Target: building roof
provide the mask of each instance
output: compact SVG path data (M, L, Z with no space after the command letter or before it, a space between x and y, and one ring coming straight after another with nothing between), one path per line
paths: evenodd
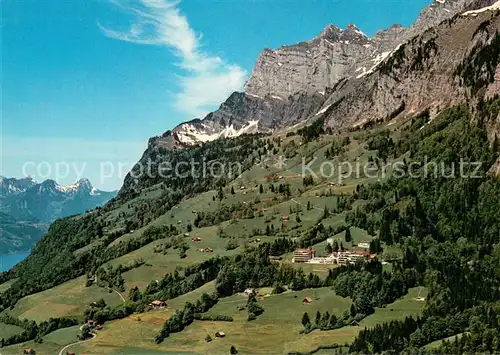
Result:
M150 303L153 305L161 305L165 304L165 302L160 300L155 300Z
M369 255L370 253L366 251L362 250L353 250L349 251L351 254L364 255Z
M311 249L297 249L293 252L298 254L300 253L301 254L310 254L314 251Z

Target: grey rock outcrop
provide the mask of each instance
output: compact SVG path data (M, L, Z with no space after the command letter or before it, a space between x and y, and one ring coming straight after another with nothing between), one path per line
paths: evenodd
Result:
M429 66L443 71L438 81L424 82L431 78L423 76L413 84L411 75L404 76L408 90L397 91L403 86L395 84L395 78L381 77L375 82L372 76L383 62L388 60L403 46L408 50L416 50L427 42L425 32L452 18L458 13L491 5L496 0L434 0L431 5L423 10L415 23L407 29L398 24L377 32L371 39L354 25L350 25L344 30L330 24L317 36L311 40L281 47L275 50L266 48L259 56L252 74L246 84L244 93L233 93L219 108L202 119L196 119L179 125L157 140L166 146L190 145L225 137L232 137L245 133L268 132L295 124L314 116L327 99L326 105L341 99L352 104L354 112L358 106L360 113L368 109L367 120L390 116L404 104L406 111L412 108L416 109L431 101L444 103L447 96L424 86L444 84L448 89L452 86L439 80L450 80L449 67ZM443 65L451 58L432 57ZM367 101L349 100L350 96L365 97ZM346 114L345 110L337 110L339 115ZM434 93L441 99L430 98ZM417 38L420 43L411 43ZM431 77L434 81L440 75ZM335 118L330 122L339 122ZM352 117L359 117L358 112Z
M347 127L358 126L370 121L390 120L401 115L408 115L428 109L432 112L441 108L477 100L487 92L490 97L500 93L495 77L496 73L489 69L492 64L496 69L499 59L495 47L499 45L500 11L486 11L473 16L460 16L432 28L401 46L376 67L373 71L362 78L348 81L342 89L332 94L327 100L325 106L335 105L335 110L331 110L326 120L326 124L331 127ZM468 70L464 70L468 65L472 65ZM480 60L476 59L485 56Z

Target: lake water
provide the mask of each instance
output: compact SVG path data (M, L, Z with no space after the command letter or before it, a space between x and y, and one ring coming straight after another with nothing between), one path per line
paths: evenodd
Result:
M30 253L29 249L28 251L24 251L10 254L0 255L0 272L9 270L11 268L18 263L25 259Z

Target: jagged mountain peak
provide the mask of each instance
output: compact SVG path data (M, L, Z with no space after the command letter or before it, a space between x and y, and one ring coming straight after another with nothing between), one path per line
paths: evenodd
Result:
M93 186L89 180L85 178L81 178L83 179L78 180L75 184L78 190L85 190L92 191L93 187Z
M351 23L344 29L340 28L337 26L331 24L326 26L321 33L309 42L316 46L321 40L325 40L333 43L337 42L341 42L359 40L365 40L369 39L356 25Z
M332 41L336 41L342 33L343 31L342 29L332 24L329 24L324 28L320 34L313 39L314 42L314 39L326 39Z
M99 190L93 187L90 181L86 178L80 179L72 185L65 186L58 184L54 179L47 179L40 183L36 183L30 178L17 179L13 178L8 179L4 178L0 183L0 211L20 219L25 220L34 218L41 221L48 222L58 218L77 213L99 206L111 199L116 195L116 191L109 192ZM29 184L25 183L29 180Z
M36 184L35 180L31 176L19 179L2 176L0 179L0 196L12 195L15 194L22 193Z
M448 19L467 10L490 5L495 0L435 0L426 8L422 10L416 22L407 28L397 23L388 28L377 32L373 37L369 38L354 24L347 25L345 30L330 23L313 39L295 44L282 46L276 49L266 48L258 57L252 73L245 85L244 93L233 93L219 108L202 119L193 120L180 124L171 133L153 141L160 141L163 147L174 147L196 144L224 137L231 137L246 133L256 132L271 132L310 117L304 117L318 105L323 105L332 91L337 91L350 79L361 80L375 71L382 62L388 58L407 42L418 35ZM321 107L312 114L320 111Z
M362 37L367 37L367 35L362 32L355 24L351 23L350 22L344 31L344 33L352 33L358 35Z

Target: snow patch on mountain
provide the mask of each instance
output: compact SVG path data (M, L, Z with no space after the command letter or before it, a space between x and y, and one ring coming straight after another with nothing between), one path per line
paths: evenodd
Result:
M500 10L500 0L491 5L480 9L468 11L465 12L461 15L468 16L475 16L480 13L487 11L489 11Z
M236 129L233 124L227 126L221 130L214 131L211 127L201 122L197 128L195 125L188 123L181 125L175 132L178 140L184 144L191 145L203 142L207 142L222 138L231 138L239 136L243 134L254 133L258 132L258 120L249 121L249 122L241 128Z
M359 79L369 74L373 73L380 64L395 53L401 46L403 44L400 44L397 46L391 51L384 52L377 55L372 61L375 64L367 71L366 72L366 68L363 67L363 72L355 77Z
M315 116L318 116L324 113L328 110L331 105L328 105L326 106L316 113Z

